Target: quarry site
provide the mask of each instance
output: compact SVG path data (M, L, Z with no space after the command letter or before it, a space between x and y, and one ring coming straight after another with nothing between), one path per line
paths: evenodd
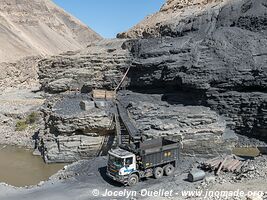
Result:
M129 30L117 34L117 38L106 39L69 14L50 0L0 0L0 112L0 200L36 200L141 199L207 199L262 200L267 199L267 0L167 0L158 12L149 16ZM119 168L126 169L123 176ZM133 171L126 171L133 165ZM131 159L129 164L127 158Z

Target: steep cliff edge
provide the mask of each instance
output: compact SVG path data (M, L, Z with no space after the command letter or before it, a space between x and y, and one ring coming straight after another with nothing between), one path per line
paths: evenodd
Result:
M233 128L241 134L246 134L266 139L267 99L267 45L267 5L265 0L254 1L250 0L213 0L208 1L194 0L182 1L170 0L163 6L159 12L145 20L127 32L118 35L118 37L135 38L151 38L149 39L138 39L131 42L130 48L137 59L132 63L135 67L134 73L131 73L131 84L133 88L156 87L169 87L178 91L191 91L192 94L197 93L204 94L201 102L234 121Z
M160 11L148 17L129 30L118 34L117 38L146 38L166 36L172 37L189 35L193 33L198 33L198 35L210 35L214 31L220 27L241 27L239 28L255 31L262 31L266 33L266 13L267 15L266 7L267 5L265 0L258 0L256 1L250 0L183 0L168 0L163 6Z
M0 52L0 62L8 62L17 60L27 56L46 55L54 55L65 51L81 49L93 41L101 39L99 35L75 18L67 13L62 9L57 6L50 0L22 0L18 1L14 0L0 0L0 41L1 45Z

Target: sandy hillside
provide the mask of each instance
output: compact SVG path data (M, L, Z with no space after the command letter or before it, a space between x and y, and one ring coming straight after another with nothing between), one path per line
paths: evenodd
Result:
M90 42L101 39L99 35L75 18L67 13L62 9L57 6L50 0L0 0L0 42L1 46L0 51L0 62L9 62L17 60L27 56L40 55L52 55L71 50L76 50L86 46Z

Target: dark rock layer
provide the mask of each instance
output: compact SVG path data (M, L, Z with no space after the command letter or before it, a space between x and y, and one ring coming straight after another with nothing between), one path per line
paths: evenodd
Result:
M177 93L173 95L164 95L164 100L171 104L198 105L208 106L227 118L228 126L240 133L261 138L267 140L266 120L267 100L267 32L266 28L267 14L267 8L264 0L252 1L239 0L234 2L226 1L213 7L206 3L205 10L201 15L188 15L186 20L167 21L164 25L164 32L151 32L153 37L164 36L159 38L108 41L97 43L83 51L74 53L70 56L66 54L40 62L40 78L43 88L50 92L60 92L65 91L72 87L93 87L114 89L119 82L127 68L131 67L126 81L128 89L134 90L145 93ZM183 7L183 13L188 13L192 7Z
M73 94L58 95L48 98L43 106L42 110L44 118L44 127L42 127L38 136L41 139L38 145L46 162L73 162L77 160L98 156L104 151L101 146L109 144L107 143L114 138L111 133L114 128L113 124L112 106L110 103L101 101L92 101L89 95L83 95L72 93ZM81 109L80 104L81 101L86 102L91 102L91 107L86 110ZM100 103L104 107L97 107Z

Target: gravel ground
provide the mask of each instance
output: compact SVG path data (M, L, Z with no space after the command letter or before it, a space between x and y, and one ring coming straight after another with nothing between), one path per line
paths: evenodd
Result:
M164 189L169 191L173 190L178 193L179 191L191 188L194 189L199 183L189 183L185 181L192 158L185 159L181 164L181 168L178 169L173 176L164 178L160 180L156 180L152 178L141 182L133 188L126 187L109 179L105 174L105 168L107 160L104 156L87 161L80 161L69 166L52 177L48 182L42 183L37 186L30 188L14 188L10 186L0 185L0 199L9 200L14 200L18 198L27 200L36 199L40 200L47 199L58 199L71 200L75 199L79 200L92 199L113 199L113 197L104 197L105 191L108 190L112 192L119 191L137 191L137 199L146 199L140 197L140 192L143 188L149 191ZM100 192L99 196L94 196L93 193L96 189ZM114 198L117 199L126 199L125 196Z
M106 157L100 157L90 160L80 161L66 167L55 175L51 177L49 181L40 183L38 186L27 188L16 188L2 184L0 187L0 199L7 200L15 200L19 199L34 200L36 199L41 200L53 199L62 200L84 200L93 199L97 200L108 199L128 199L124 196L120 197L114 195L116 191L129 192L136 192L137 196L131 199L200 199L205 199L202 197L191 197L181 192L186 191L215 191L230 190L234 191L239 189L246 191L250 190L253 191L266 190L266 186L267 168L266 169L267 160L267 156L261 156L250 162L248 164L243 170L242 174L238 175L234 175L230 173L222 173L219 178L208 172L206 179L202 181L194 183L191 183L186 180L188 172L191 168L197 166L203 159L189 158L183 158L179 168L178 168L173 176L157 180L150 178L139 183L135 186L131 188L122 186L122 185L111 180L105 175ZM158 197L146 195L142 196L144 191L160 191L173 191L173 195L170 197L165 197L168 195ZM245 196L241 198L227 198L229 199L244 200L249 198ZM103 196L108 190L113 196L107 197ZM212 197L211 197L207 199L217 199ZM259 199L263 199L264 196Z

